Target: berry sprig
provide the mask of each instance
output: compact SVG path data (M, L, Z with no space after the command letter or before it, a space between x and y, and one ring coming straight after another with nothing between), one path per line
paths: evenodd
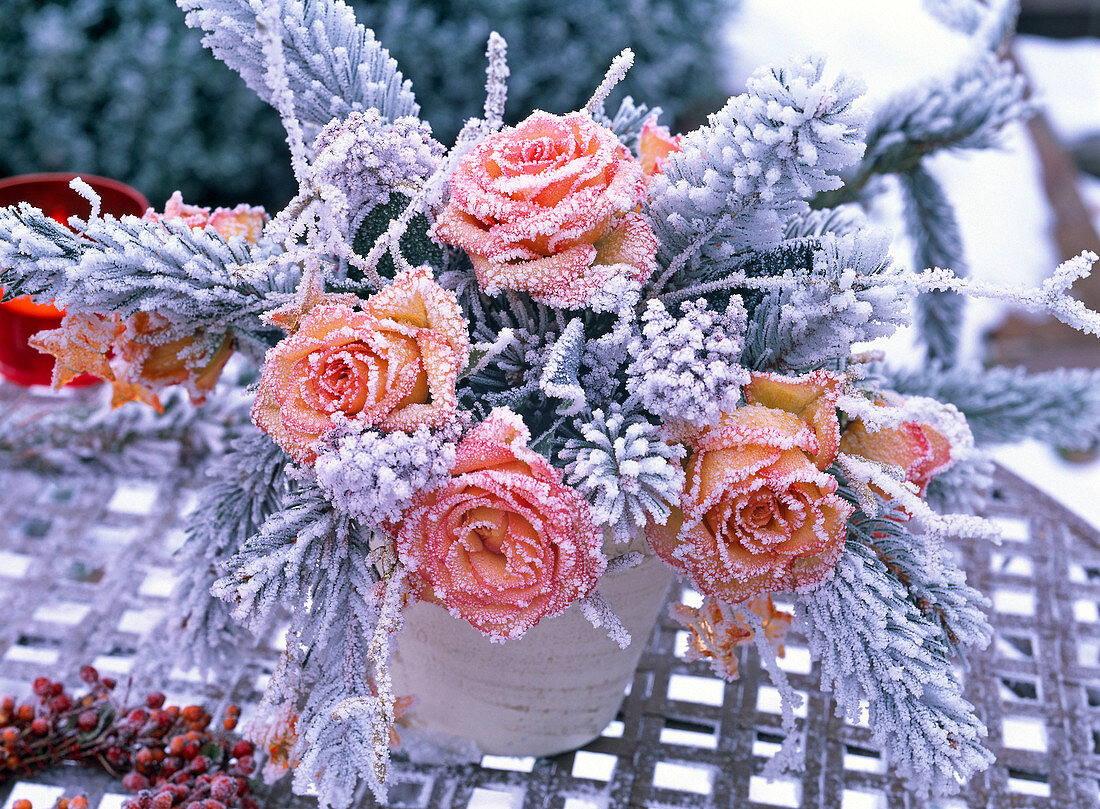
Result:
M99 675L95 669L85 665L79 676L90 688L79 697L68 694L61 683L42 676L33 682L34 700L17 705L13 696L0 700L0 781L33 774L65 760L100 767L119 779L126 790L137 793L123 804L123 809L258 809L249 779L255 769L253 745L233 735L241 709L231 704L217 732L210 727L212 716L199 705L166 706L163 693L150 693L142 705L126 708L112 696L116 681ZM86 797L61 798L54 809L87 809ZM16 801L12 809L32 809L27 801Z

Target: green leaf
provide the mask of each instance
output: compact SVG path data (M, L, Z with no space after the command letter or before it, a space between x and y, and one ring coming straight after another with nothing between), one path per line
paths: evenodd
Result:
M389 201L371 209L360 222L353 240L353 250L360 256L366 256L374 246L376 241L405 210L411 198L401 193L391 192ZM442 263L444 250L429 237L430 222L424 214L419 213L412 218L399 241L399 251L413 267L425 264L437 267ZM380 276L390 279L395 278L396 272L393 260L388 251L379 260L377 270ZM357 281L363 281L362 274L352 266L348 273Z

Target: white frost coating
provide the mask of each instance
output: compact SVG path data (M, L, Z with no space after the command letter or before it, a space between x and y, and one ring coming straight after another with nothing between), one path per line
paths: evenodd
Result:
M963 415L954 405L923 396L910 396L892 406L880 406L863 396L845 393L838 399L837 407L852 418L858 418L871 433L886 428L894 428L908 422L930 425L946 438L950 446L953 459L964 456L974 445L974 439Z
M780 695L782 727L784 738L779 751L766 764L762 773L766 778L776 778L787 772L800 771L804 768L803 741L797 727L795 711L802 703L802 698L791 686L785 672L778 664L776 652L767 637L762 617L753 608L739 612L752 630L754 644L762 664Z
M90 203L91 209L89 220L99 219L101 210L101 199L98 193L85 181L79 177L75 177L69 184L70 188ZM75 217L70 218L75 219L79 226L85 224Z
M627 47L619 53L613 60L604 78L584 108L593 118L599 118L603 116L605 101L615 86L623 80L634 62L634 52Z
M670 503L678 503L685 482L681 462L685 454L683 446L665 443L659 437L657 428L642 417L625 418L617 405L613 405L606 416L601 409L594 410L591 421L577 425L583 440L570 439L559 455L566 462L566 480L591 502L593 519L599 524L610 527L619 543L629 541L650 519L664 525L670 514Z
M608 603L596 589L578 601L583 616L591 623L594 628L606 627L608 638L617 644L621 649L627 648L632 640L631 635Z
M740 403L742 386L749 381L749 371L739 365L747 316L739 298L734 295L723 314L709 310L704 299L681 304L678 318L658 300L650 300L643 315L641 334L630 347L629 354L635 358L628 368L628 390L646 410L664 420L679 420L702 426L716 423L723 413L733 410Z
M422 426L410 434L398 431L387 434L371 430L355 432L353 424L346 423L344 428L320 446L314 468L318 485L326 497L336 508L372 529L399 519L417 493L434 488L448 479L455 460L456 444L443 432L433 432Z
M507 42L497 31L492 31L487 42L486 97L484 104L484 119L487 127L491 132L502 128L507 96L507 81L510 71L507 62Z

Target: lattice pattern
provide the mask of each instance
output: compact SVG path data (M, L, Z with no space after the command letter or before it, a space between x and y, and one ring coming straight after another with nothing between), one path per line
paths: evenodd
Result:
M712 677L705 665L683 663L684 634L673 621L664 618L654 632L616 722L584 750L550 759L485 758L481 767L446 768L400 764L389 806L395 809L709 809L784 807L882 809L917 805L871 747L869 730L835 718L831 698L816 689L817 677L801 638L792 635L782 664L793 685L807 697L800 722L806 736L804 773L774 783L758 775L780 740L779 699L751 650L743 656L740 681L728 685ZM971 658L966 690L988 726L998 763L944 807L1085 807L1100 804L1100 538L1093 528L1023 482L1002 470L990 512L1006 528L1002 546L981 542L953 545L973 583L993 600L996 640L989 650ZM13 470L0 471L0 692L19 691L43 671L72 680L84 661L125 681L141 636L169 606L175 572L171 555L182 539L181 518L196 496L185 471L163 480L60 479L51 481ZM277 638L268 638L227 677L228 691L177 669L161 688L175 701L225 702L254 703L276 653ZM91 771L69 766L43 775L38 788L26 784L0 785L0 801L31 796L37 807L49 807L53 795L84 789L106 809L118 806L120 786ZM307 807L313 799L292 798L279 786L266 794L268 807ZM35 398L0 384L0 407L31 404Z

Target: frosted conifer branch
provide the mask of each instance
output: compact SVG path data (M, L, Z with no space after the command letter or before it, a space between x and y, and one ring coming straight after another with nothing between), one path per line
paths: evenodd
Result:
M797 621L804 627L813 657L820 662L823 689L832 692L837 702L837 714L854 721L860 714L862 701L869 703L869 724L877 744L913 789L936 795L954 794L973 774L988 767L994 757L983 745L986 729L976 717L973 706L963 699L961 686L946 655L940 629L914 606L905 587L894 577L872 549L861 542L849 540L831 579L796 602Z
M139 657L146 675L177 665L196 665L208 673L227 670L231 659L254 640L231 616L229 605L212 595L211 588L220 574L221 566L240 549L240 544L257 532L267 519L282 508L286 485L285 474L286 456L267 436L254 429L250 429L232 443L228 452L210 468L210 482L203 488L198 507L187 517L187 540L181 550L188 575L181 578L174 597L178 606L163 623L159 631L150 633L148 643ZM266 624L262 618L251 624L257 631Z
M805 199L821 191L838 188L842 182L835 172L856 162L863 155L862 130L864 116L854 108L863 85L845 75L830 84L824 81L824 60L810 58L783 68L756 71L747 81L748 93L732 98L722 110L711 116L708 125L684 136L680 152L671 155L651 184L648 213L661 246L657 260L665 267L695 241L706 234L704 255L722 261L748 248L773 245L781 241L784 223L793 215L806 209Z
M488 62L486 72L486 98L484 104L484 121L490 132L502 128L507 96L507 81L510 71L507 62L507 42L498 32L494 31L490 33L487 45L486 56Z
M578 601L582 613L594 628L606 628L608 638L617 644L620 649L626 649L632 641L631 635L610 605L603 597L598 590L594 590Z
M288 85L295 98L294 118L317 130L334 118L345 118L350 112L376 108L389 120L419 114L409 81L404 80L395 62L367 29L356 23L353 11L341 0L275 0L283 37ZM244 78L246 84L266 101L272 101L272 90L266 82L267 66L256 22L264 10L263 0L177 0L190 27L204 29L203 44Z
M1023 369L997 368L983 369L966 367L948 370L934 368L911 372L886 370L887 386L905 396L922 395L953 404L965 415L976 442L980 445L1009 442L1031 438L1061 447L1087 448L1100 439L1100 371L1077 369L1030 374Z
M984 18L986 9L982 0L922 0L922 4L926 12L947 27L968 35L975 33Z
M173 391L162 399L164 413L158 413L144 404L132 403L112 410L104 407L101 401L46 410L14 407L0 415L0 468L30 470L43 475L106 475L155 478L171 468L196 466L209 457L222 453L233 436L247 427L251 398L239 393L212 396L199 411L182 391Z
M641 130L646 122L658 118L662 111L660 107L651 108L644 104L636 104L631 96L625 96L614 116L603 121L627 148L636 153Z
M946 555L931 565L929 557L938 553L938 542L924 535L912 533L905 513L893 505L879 502L880 518L862 507L849 526L852 536L872 548L889 571L908 591L910 600L940 631L940 641L950 656L960 656L966 649L984 649L992 640L992 631L985 613L991 602L980 593L966 584L966 574L956 565L952 556Z
M265 81L270 92L270 102L278 112L286 132L286 138L290 151L292 168L296 179L301 183L305 177L308 163L301 124L295 113L295 97L288 78L283 42L283 34L278 12L281 0L264 0L263 10L256 17L257 36L260 40L265 67Z
M915 247L915 267L950 267L960 278L967 274L962 238L953 208L939 183L921 164L899 177L907 231ZM926 347L928 361L950 366L956 361L961 340L961 332L966 300L956 293L937 291L923 293L917 297L915 319L919 334Z
M900 469L892 469L857 456L840 453L835 461L848 480L873 486L884 492L924 528L930 536L939 537L951 536L969 538L979 538L995 540L1000 537L1000 531L994 523L976 516L963 514L942 515L932 510L920 496L916 485L904 479Z
M638 414L626 418L617 404L612 404L606 417L601 409L594 410L590 422L575 424L581 439L568 439L558 458L566 462L566 480L591 502L594 521L611 529L617 541L628 542L651 520L663 526L670 515L670 503L677 503L683 487L684 473L680 463L686 453L681 445L667 443L660 439L657 428Z
M1099 260L1095 253L1087 251L1059 265L1051 276L1037 288L1003 287L985 282L960 278L949 270L936 267L916 275L912 283L920 291L949 290L964 293L971 296L1004 301L1028 310L1047 312L1074 329L1088 334L1100 336L1100 314L1087 308L1085 304L1070 295L1068 290L1076 281L1089 275L1093 264Z
M634 63L634 54L631 49L625 48L614 58L604 78L584 107L585 111L594 118L598 118L604 116L604 105L613 88L622 81Z
M775 778L792 771L801 771L804 767L802 735L798 731L795 711L802 703L802 697L792 687L785 673L778 663L776 652L767 636L762 617L753 609L745 609L738 612L738 616L750 626L753 641L762 665L780 696L781 710L781 725L784 735L779 751L766 763L762 774L767 778Z
M229 330L261 347L256 353L262 354L267 344L262 335L270 330L259 318L271 305L270 293L293 290L299 276L295 267L264 275L243 276L238 268L261 261L274 249L269 242L254 246L235 236L228 241L211 229L193 229L180 221L147 222L131 215L116 219L110 215L91 220L78 238L36 209L22 203L19 207L0 209L0 281L7 295L22 295L56 300L59 306L74 312L115 313L124 318L140 311L155 311L172 323L165 340L191 335L200 328L210 332Z
M1026 83L1010 62L1002 61L984 48L946 80L934 80L891 97L876 111L867 133L867 152L854 177L837 193L824 195L814 202L816 207L832 207L841 202L854 200L875 175L909 172L928 155L942 149L982 149L996 145L1006 124L1030 117L1036 107L1025 99Z
M922 0L926 11L946 26L969 36L991 51L995 51L1007 42L1014 31L1016 21L1020 8L1020 0L947 0Z

